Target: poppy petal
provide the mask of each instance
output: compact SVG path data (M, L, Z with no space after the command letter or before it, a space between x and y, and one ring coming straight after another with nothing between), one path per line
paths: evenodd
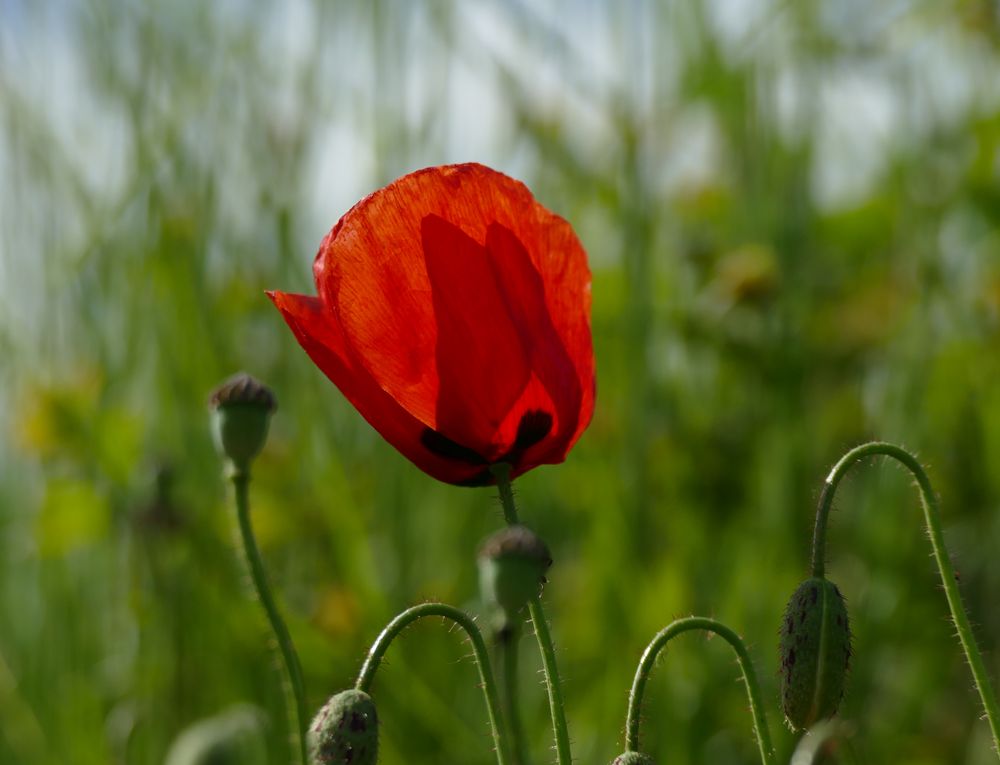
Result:
M308 355L371 425L392 445L420 469L438 479L449 483L466 484L482 472L483 461L476 463L453 459L429 449L423 442L429 429L400 406L378 386L350 354L336 320L317 297L272 291L267 293Z
M422 240L437 328L435 356L439 381L437 412L437 427L456 441L495 458L504 452L507 444L495 441L501 425L526 386L531 372L520 332L511 321L507 302L498 287L496 274L486 250L456 227L436 215L427 215L422 222Z
M546 395L543 400L536 390L527 390L523 399L518 402L516 419L506 423L507 428L517 428L514 433L506 432L507 441L522 450L524 461L536 460L534 464L562 461L577 430L583 393L577 371L551 319L546 302L545 286L526 249L510 230L498 224L492 224L487 231L486 247L511 318L528 350L529 363ZM526 446L523 438L524 418L530 414L533 422L539 422L543 414L548 420L546 432ZM537 446L529 456L528 450Z
M576 371L581 393L576 427L566 443L565 450L573 446L592 419L596 387L593 349L590 325L591 301L591 276L584 249L567 221L541 208L544 213L533 227L519 221L508 227L519 242L532 244L526 248L540 274L545 290L545 302L551 323Z

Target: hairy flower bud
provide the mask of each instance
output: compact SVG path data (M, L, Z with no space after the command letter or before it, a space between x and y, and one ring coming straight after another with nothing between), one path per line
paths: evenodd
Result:
M262 448L266 440L270 417L277 406L273 393L264 385L246 373L239 373L222 383L212 394L209 401L213 414L213 434L220 452L230 460L237 469L245 469Z
M795 731L809 728L817 721L835 715L843 695L851 653L848 616L843 597L835 585L823 578L810 578L799 586L788 603L780 633L780 664L782 705L788 723Z
M553 561L546 545L533 531L522 525L512 525L495 533L484 542L478 555L481 587L484 600L499 609L502 621L506 622L538 594L545 581L545 573Z
M331 697L314 718L308 732L308 749L311 765L376 765L378 749L378 723L375 705L370 696L364 692L352 689L341 692Z
M630 751L622 754L615 758L611 765L655 765L653 759L647 755L639 752Z

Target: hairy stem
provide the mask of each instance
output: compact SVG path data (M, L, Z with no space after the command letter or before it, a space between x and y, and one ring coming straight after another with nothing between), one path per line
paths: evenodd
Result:
M539 596L537 594L529 603L529 612L533 625L542 658L544 676L548 691L550 712L552 718L558 765L571 765L572 758L561 687L556 661L555 649Z
M692 616L674 621L655 636L645 651L639 663L630 694L626 722L626 751L639 751L639 735L641 706L646 685L660 651L676 636L691 630L705 630L718 635L731 645L736 654L746 687L754 723L754 728L762 763L766 765L776 765L776 760L756 674L748 652L741 638L724 624L709 618Z
M512 487L512 482L510 478L510 465L503 463L499 463L492 466L491 471L496 478L499 497L503 510L505 522L509 525L515 525L519 523L517 510Z
M256 592L278 644L284 670L282 683L285 699L286 712L288 716L290 734L296 743L293 761L305 765L307 758L305 731L306 712L304 686L301 668L291 637L278 609L269 585L261 556L255 540L250 518L248 494L249 475L247 471L233 469L230 476L234 489L239 530L248 569Z
M962 648L966 656L991 729L995 750L1000 756L1000 709L960 595L954 570L945 547L940 518L939 504L926 473L916 458L901 447L886 442L871 442L852 449L835 465L826 479L817 510L813 543L812 566L813 576L823 577L825 569L825 550L827 521L837 486L851 467L866 457L879 455L891 457L899 462L912 473L919 489L927 529L952 618Z
M456 607L442 603L424 603L410 608L397 615L382 631L370 649L355 685L357 690L369 693L375 674L391 643L405 629L419 619L430 616L439 616L451 621L465 631L471 643L484 694L498 765L511 765L509 742L503 723L497 687L486 644L478 627L470 616Z

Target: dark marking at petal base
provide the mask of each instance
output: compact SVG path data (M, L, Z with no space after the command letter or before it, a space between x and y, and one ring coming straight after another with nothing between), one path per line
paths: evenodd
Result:
M465 487L477 487L490 485L495 482L494 477L489 468L477 473L469 478L454 482L454 485Z
M548 435L553 425L553 417L547 412L540 410L531 410L524 413L520 419L514 445L512 451L523 451L538 443Z
M488 463L479 453L448 438L439 432L430 428L424 428L420 440L423 446L437 456L473 465L484 465Z

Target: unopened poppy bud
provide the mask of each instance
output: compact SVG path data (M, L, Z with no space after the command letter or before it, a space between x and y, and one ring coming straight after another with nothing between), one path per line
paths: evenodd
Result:
M266 440L270 417L277 406L273 393L264 385L246 373L239 373L222 383L212 394L209 401L213 414L213 434L220 452L239 469L245 469L249 463L261 450Z
M622 754L615 758L611 765L655 765L654 761L650 756L638 752L630 751Z
M375 705L370 696L362 691L351 689L332 696L316 715L308 730L308 751L311 765L376 765L378 750L378 723Z
M484 600L500 609L503 620L507 621L539 593L545 581L544 574L551 565L552 560L547 546L534 532L522 525L512 525L495 533L484 542L478 555L481 587Z
M851 654L848 616L843 596L835 585L823 578L810 578L799 586L788 603L780 633L780 666L782 705L788 723L794 730L804 730L819 720L831 717L836 713L843 695Z

